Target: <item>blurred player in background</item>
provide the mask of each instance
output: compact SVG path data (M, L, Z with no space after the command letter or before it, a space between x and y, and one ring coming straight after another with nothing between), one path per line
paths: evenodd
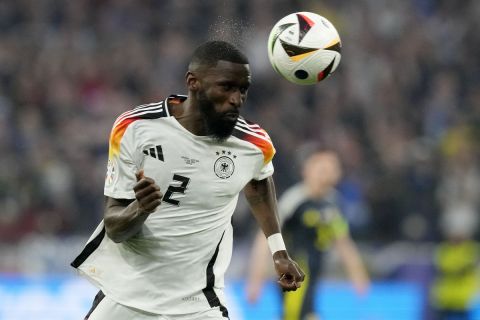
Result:
M441 216L441 228L444 238L436 247L434 257L434 265L436 273L435 277L431 290L431 301L435 314L434 319L439 320L472 320L472 305L477 295L480 291L479 267L480 261L480 244L474 237L478 224L478 216L474 209L467 206L457 205L452 207Z
M286 190L279 201L279 211L282 229L287 245L295 254L295 258L306 273L306 277L301 289L293 294L285 293L283 299L283 319L292 320L319 319L314 310L315 294L315 283L321 273L323 253L332 247L336 250L357 292L362 295L368 291L370 281L357 249L349 234L349 226L340 211L335 187L341 177L341 167L337 154L329 149L325 149L314 143L309 143L304 145L298 153L302 170L302 181ZM247 299L253 303L258 299L267 273L266 271L268 252L266 241L259 230L253 246L246 289Z
M230 261L232 250L232 232L231 219L240 191L244 191L253 213L269 242L281 288L286 291L297 290L305 276L295 262L289 257L281 236L276 207L272 160L275 151L269 136L263 129L238 115L246 99L251 77L247 58L231 44L221 41L209 41L195 50L186 75L188 96L172 95L160 102L144 105L122 114L114 123L110 138L109 160L104 192L106 197L104 218L81 253L71 264L100 289L86 320L174 319L197 320L229 318L224 299L224 274Z

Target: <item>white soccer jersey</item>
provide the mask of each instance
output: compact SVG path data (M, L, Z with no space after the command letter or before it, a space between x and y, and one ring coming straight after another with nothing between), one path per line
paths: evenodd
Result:
M185 100L186 96L171 96L160 103L145 105L124 113L115 122L111 133L108 166L104 192L106 196L122 199L134 199L135 173L144 168L144 176L153 178L164 194L162 204L146 220L140 233L129 240L118 244L107 238L102 222L88 241L83 251L72 264L108 296L119 303L157 314L183 314L201 311L216 306L223 308L224 274L230 261L232 249L232 237L231 218L240 192L251 179L261 180L273 174L272 158L275 151L267 133L257 125L239 118L231 137L221 143L208 136L195 136L184 128L168 111L167 102L174 108L176 103Z

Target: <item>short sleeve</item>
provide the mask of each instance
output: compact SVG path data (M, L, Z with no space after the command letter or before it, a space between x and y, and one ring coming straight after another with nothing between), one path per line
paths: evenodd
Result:
M240 139L248 142L252 144L261 151L261 159L256 167L252 177L255 180L262 180L272 175L274 171L272 160L276 151L270 138L267 132L258 125L243 118L244 117L239 117L232 135Z
M135 194L133 188L136 182L136 178L135 173L139 170L135 160L135 147L134 130L132 125L129 126L128 123L120 123L112 129L109 147L109 155L104 190L105 195L113 198L122 199L135 199Z
M253 178L256 180L262 180L268 177L273 175L274 171L273 163L270 161L268 163L262 166L262 167L256 174Z

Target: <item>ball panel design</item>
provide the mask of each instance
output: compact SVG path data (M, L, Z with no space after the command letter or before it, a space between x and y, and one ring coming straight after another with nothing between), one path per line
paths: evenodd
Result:
M304 80L308 78L309 76L309 75L305 70L299 69L294 72L295 77L299 79Z
M269 36L268 45L268 56L274 70L288 80L297 84L313 84L323 80L329 76L335 71L339 64L341 59L341 41L338 33L333 24L325 18L319 15L309 12L297 12L286 16L279 20L272 29Z

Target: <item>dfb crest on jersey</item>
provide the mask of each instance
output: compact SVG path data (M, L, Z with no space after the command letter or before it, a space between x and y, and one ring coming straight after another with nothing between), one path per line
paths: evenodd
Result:
M230 177L231 177L234 172L235 168L234 162L232 158L236 158L236 155L231 155L233 154L229 151L222 150L221 152L216 152L217 155L220 156L215 162L214 167L214 171L217 176L222 179L226 179Z

